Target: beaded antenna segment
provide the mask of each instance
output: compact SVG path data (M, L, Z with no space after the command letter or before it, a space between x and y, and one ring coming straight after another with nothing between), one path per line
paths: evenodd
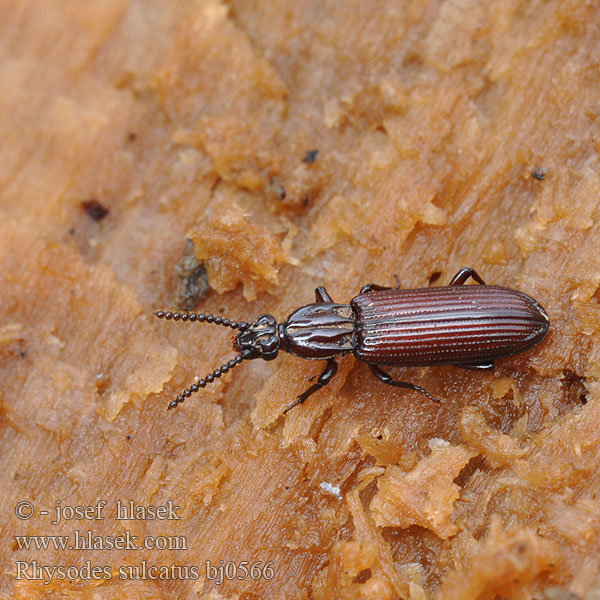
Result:
M250 358L251 350L246 349L235 357L198 380L188 388L184 389L181 394L177 395L169 404L167 410L174 408L200 389L213 382L214 380L238 365L246 359ZM245 322L239 322L218 316L203 313L185 312L174 312L161 310L154 313L157 318L176 321L180 320L186 322L203 322L212 323L244 331L249 328L249 324Z

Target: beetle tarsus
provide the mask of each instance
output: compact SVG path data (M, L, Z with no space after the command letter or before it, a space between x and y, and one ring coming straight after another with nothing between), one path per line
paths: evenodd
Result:
M314 393L329 383L337 371L337 364L335 359L328 359L326 365L317 382L309 387L305 392L298 396L296 401L286 408L282 413L285 414L297 405L302 404Z
M306 398L302 399L302 395L299 395L297 400L290 405L285 409L283 410L282 414L284 415L297 405L301 404L306 400L304 399Z
M452 279L448 286L462 285L471 277L478 283L482 285L486 285L481 277L474 269L467 267L463 267Z
M391 376L375 364L369 364L369 367L372 373L381 381L386 384L407 389L410 389L422 393L436 403L440 403L441 401L433 396L428 391L421 387L407 382L393 380Z

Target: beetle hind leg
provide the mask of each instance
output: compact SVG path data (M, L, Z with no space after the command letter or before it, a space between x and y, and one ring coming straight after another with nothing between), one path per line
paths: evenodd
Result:
M327 362L325 367L318 379L317 383L312 385L304 392L298 396L296 401L286 408L282 413L285 414L294 407L305 402L311 395L329 383L337 371L337 364L333 358L327 360Z
M493 359L488 361L468 363L455 363L454 366L469 370L486 371L492 370L494 367L494 363Z
M393 380L391 376L375 364L369 364L368 366L373 374L381 381L386 384L407 389L410 389L422 393L436 403L440 403L440 400L431 395L428 391L421 387L407 382Z

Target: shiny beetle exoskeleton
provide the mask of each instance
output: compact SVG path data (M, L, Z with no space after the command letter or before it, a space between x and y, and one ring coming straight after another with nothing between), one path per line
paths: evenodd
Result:
M302 358L326 361L326 366L316 382L300 395L284 412L305 401L312 394L330 382L337 370L336 357L348 353L368 364L373 374L384 383L421 392L434 401L439 401L421 387L406 382L393 380L380 366L410 366L453 365L469 369L488 370L494 368L494 360L524 352L540 342L548 332L550 321L542 306L526 294L509 288L487 285L473 269L463 267L446 287L400 290L400 281L393 289L367 283L349 304L336 304L322 286L315 290L316 302L299 308L280 324L269 314L260 315L252 324L201 313L157 311L156 317L177 320L206 322L224 325L240 330L234 341L236 357L199 380L175 398L169 405L169 410L244 360L259 358L272 361L281 349ZM470 276L481 285L462 286Z

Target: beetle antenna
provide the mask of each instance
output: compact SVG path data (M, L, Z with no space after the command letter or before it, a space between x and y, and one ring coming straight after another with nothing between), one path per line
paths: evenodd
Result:
M153 313L158 318L177 321L202 322L213 323L236 329L243 331L249 327L249 324L245 322L240 322L219 316L204 313L184 312L179 312L163 311L161 310Z
M167 410L171 410L175 407L200 389L211 383L217 378L226 373L242 362L242 361L251 357L253 353L250 349L246 349L234 358L225 363L220 367L215 369L203 378L198 380L169 403Z

